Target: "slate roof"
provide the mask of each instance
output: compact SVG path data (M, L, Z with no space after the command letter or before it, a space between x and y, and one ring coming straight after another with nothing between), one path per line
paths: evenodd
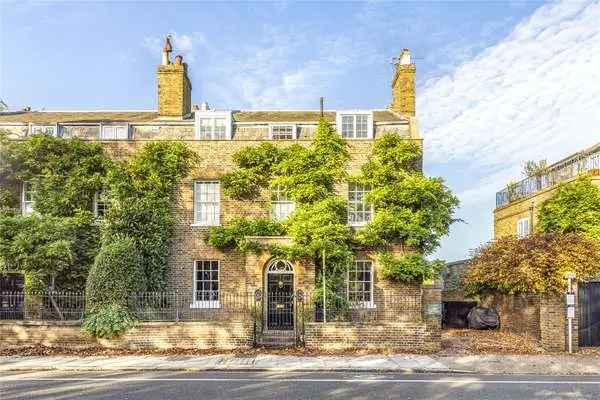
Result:
M128 122L132 123L151 122L157 119L159 115L154 111L109 111L75 112L27 111L0 113L0 123L8 123L12 122L19 123L49 124L54 123L73 123ZM260 111L233 111L233 118L235 122L255 123L276 122L318 122L320 111ZM373 114L375 122L397 122L408 121L402 115L386 110L374 110ZM325 118L331 122L335 122L335 112L325 112Z

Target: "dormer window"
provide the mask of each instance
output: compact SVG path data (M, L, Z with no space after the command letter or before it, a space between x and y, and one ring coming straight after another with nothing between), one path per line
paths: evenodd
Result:
M270 138L276 140L292 140L296 138L296 126L291 124L286 125L270 125Z
M44 134L52 136L56 136L57 130L57 126L55 125L32 125L31 128L31 133L32 135L39 134Z
M103 125L100 134L100 140L129 140L129 130L127 125Z
M195 111L195 116L196 140L227 140L231 139L232 124L231 111L203 110Z
M369 139L373 138L373 115L371 111L338 111L336 117L336 123L337 129L344 138L355 139Z

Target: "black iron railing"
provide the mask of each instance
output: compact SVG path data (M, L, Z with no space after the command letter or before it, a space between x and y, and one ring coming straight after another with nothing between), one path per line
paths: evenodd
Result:
M252 318L253 314L254 301L253 296L244 294L223 294L217 293L207 300L195 293L184 294L176 292L146 292L131 294L128 299L129 307L137 318L141 321L197 321L242 320ZM85 309L85 293L45 291L43 292L0 292L0 319L6 320L75 321L83 319Z
M513 201L526 197L544 189L551 187L563 181L573 178L582 173L595 170L600 170L600 149L581 157L573 159L549 169L547 172L536 176L529 177L513 184L506 185L507 187L496 193L496 207L501 207Z

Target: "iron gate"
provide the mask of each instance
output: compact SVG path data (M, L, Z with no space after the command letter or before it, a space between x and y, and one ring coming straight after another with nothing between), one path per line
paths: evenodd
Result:
M0 319L9 319L7 320L23 319L24 297L23 295L24 279L23 275L19 274L5 274L0 276Z
M600 346L600 282L594 281L592 282L581 282L578 284L579 328L579 346Z

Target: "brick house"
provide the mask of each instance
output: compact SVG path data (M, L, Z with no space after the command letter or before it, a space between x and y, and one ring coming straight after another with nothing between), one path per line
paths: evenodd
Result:
M283 146L293 143L308 145L313 137L321 110L250 110L214 109L206 103L192 107L192 88L187 67L180 55L170 61L171 46L167 39L161 64L157 67L158 109L147 111L27 111L0 113L0 130L9 132L11 138L18 139L37 133L100 141L112 157L124 157L135 152L147 141L178 140L186 142L200 157L199 166L180 185L178 200L174 207L176 226L169 266L168 289L190 295L189 311L225 308L234 296L253 296L258 289L267 295L283 282L290 293L311 293L315 285L315 266L272 258L266 251L259 255L234 250L223 252L209 245L206 240L210 228L244 216L268 216L283 220L294 208L294 203L277 192L264 194L256 201L239 201L226 197L221 190L220 177L236 167L231 156L238 150L267 141ZM340 345L340 338L346 338L346 345L356 347L385 343L391 347L439 347L439 290L425 286L394 284L379 278L377 261L367 252L358 252L355 263L348 271L349 301L358 307L386 309L386 295L392 294L414 303L404 314L390 308L378 326L306 325L306 342L315 346ZM387 109L324 110L323 114L347 140L350 155L349 172L357 172L371 153L374 139L387 131L421 144L415 113L415 68L408 50L403 50L396 64L392 84L392 101ZM339 193L348 198L348 224L358 229L372 218L372 209L363 201L366 188L346 183L338 186ZM296 331L297 307L286 305L285 310L292 313L291 318L265 318L264 331ZM22 188L22 212L32 211L31 194L25 182ZM291 239L284 237L263 237L256 239L264 243L286 243ZM282 305L267 303L264 308L265 315L276 315ZM106 205L99 195L94 203L94 211L101 215ZM399 245L394 252L403 252Z
M537 177L529 177L503 189L496 194L496 207L494 211L494 238L509 235L525 236L534 231L539 208L543 202L553 196L559 183L572 181L581 173L588 174L596 185L600 185L600 143L597 144L567 157L548 166L545 173Z

